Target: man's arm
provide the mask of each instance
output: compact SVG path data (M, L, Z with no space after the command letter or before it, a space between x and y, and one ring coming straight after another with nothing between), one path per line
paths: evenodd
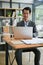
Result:
M33 37L35 37L39 34L38 33L35 23L32 25L34 25L33 28Z

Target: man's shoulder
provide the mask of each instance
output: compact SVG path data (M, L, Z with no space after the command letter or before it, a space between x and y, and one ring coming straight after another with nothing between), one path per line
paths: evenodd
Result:
M30 21L30 23L34 25L35 23L36 22Z
M24 21L21 21L16 24L19 24L23 22Z
M21 21L17 23L17 26L21 26L23 23L23 21Z
M36 23L34 22L30 20L31 23Z

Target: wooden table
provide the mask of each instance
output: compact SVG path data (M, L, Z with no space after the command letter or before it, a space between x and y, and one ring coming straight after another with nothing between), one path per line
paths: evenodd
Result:
M29 48L42 47L43 47L43 43L39 44L25 44L19 40L15 40L14 38L6 37L2 39L6 42L6 65L8 65L8 46L9 44L12 48L17 49ZM13 40L14 42L15 43L12 42ZM11 65L12 65L12 64L11 63Z

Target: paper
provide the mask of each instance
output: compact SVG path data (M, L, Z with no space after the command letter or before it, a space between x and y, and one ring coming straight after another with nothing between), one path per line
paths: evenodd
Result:
M14 40L12 41L11 42L11 43L16 44L22 44L24 43L18 40Z
M26 40L20 40L23 42L27 44L36 44L43 43L43 39L37 38L32 38L34 39Z

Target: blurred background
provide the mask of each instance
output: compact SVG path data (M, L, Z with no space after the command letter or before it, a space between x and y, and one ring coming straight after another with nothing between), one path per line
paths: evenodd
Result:
M9 32L10 34L12 34L11 27L13 25L13 26L16 26L17 22L19 22L20 20L22 20L22 9L27 6L28 7L29 6L31 9L32 10L31 16L30 16L30 20L32 20L33 22L35 22L38 33L38 37L43 38L43 0L0 0L0 65L5 65L5 49L7 48L5 47L5 42L2 40L2 37L3 37L3 26L10 26L9 28L10 29ZM30 55L32 56L30 57L30 61L29 61L29 53L27 54L27 53L23 53L23 63L24 65L29 65L29 62L30 62L30 65L35 64L33 62L34 61L34 54L32 53ZM41 47L37 49L40 49L41 52L41 60L40 60L40 65L43 65L43 61L42 60L43 60L43 51L42 52L43 48ZM11 55L11 60L12 60L12 57L13 56L15 51L13 52L13 55L12 55L12 48L9 46L9 49L11 50L9 51L10 54ZM15 64L16 65L16 60L14 61ZM27 62L24 64L24 62ZM11 51L11 52L10 51ZM25 59L25 60L24 60ZM27 60L26 59L27 59Z

